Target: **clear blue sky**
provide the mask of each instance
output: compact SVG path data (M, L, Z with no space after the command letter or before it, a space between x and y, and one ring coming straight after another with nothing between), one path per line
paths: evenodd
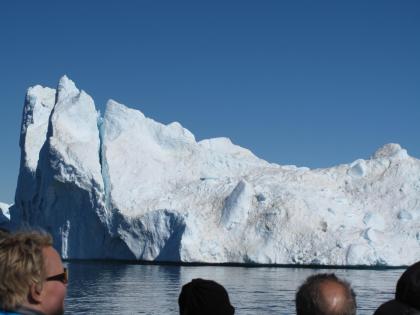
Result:
M36 84L55 87L61 75L66 74L93 97L102 112L107 99L112 98L131 107L138 108L147 116L164 123L178 121L195 134L197 139L221 136L230 137L234 143L250 149L257 155L272 162L314 167L326 167L368 157L379 147L388 142L398 142L413 156L420 158L420 0L287 1L141 1L70 1L54 0L32 1L0 1L0 136L0 201L13 202L20 156L18 143L22 108L26 88Z

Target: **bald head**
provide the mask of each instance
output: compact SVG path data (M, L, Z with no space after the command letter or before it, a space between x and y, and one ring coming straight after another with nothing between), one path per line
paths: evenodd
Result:
M333 274L318 274L309 277L300 287L296 295L296 307L297 315L352 315L356 314L356 307L355 294L348 283L338 278Z
M347 292L347 288L342 284L336 281L326 280L328 281L321 282L319 286L320 298L323 303L328 314L343 314L342 310L344 310L349 297Z

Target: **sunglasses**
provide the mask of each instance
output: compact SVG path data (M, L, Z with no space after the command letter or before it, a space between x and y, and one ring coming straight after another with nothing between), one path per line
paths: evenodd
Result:
M45 281L59 281L63 283L63 284L67 284L68 282L68 272L67 268L64 268L64 272L56 275L52 276L46 278Z

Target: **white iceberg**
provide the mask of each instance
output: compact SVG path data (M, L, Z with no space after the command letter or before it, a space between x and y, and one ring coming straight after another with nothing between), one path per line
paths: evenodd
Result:
M101 258L188 262L227 263L354 265L408 265L420 259L420 160L411 157L397 144L388 144L378 150L372 158L325 169L309 169L268 163L225 138L196 141L193 134L176 122L164 125L144 116L141 112L110 100L103 118L96 111L93 100L83 91L78 90L72 81L63 76L56 91L38 86L28 90L22 121L21 150L21 166L14 205L11 209L11 223L15 228L22 224L42 227L54 235L56 246L64 258L90 259Z

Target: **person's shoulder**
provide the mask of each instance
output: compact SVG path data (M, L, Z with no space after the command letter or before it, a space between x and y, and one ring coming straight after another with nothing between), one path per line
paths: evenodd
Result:
M9 311L4 311L0 310L0 315L46 315L41 312L24 307L19 307L18 309Z

